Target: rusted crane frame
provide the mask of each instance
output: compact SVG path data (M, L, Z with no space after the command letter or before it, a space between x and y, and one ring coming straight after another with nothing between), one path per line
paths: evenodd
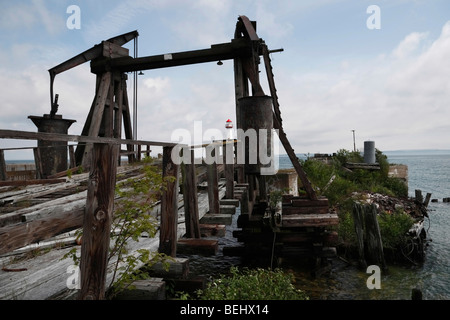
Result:
M317 195L299 161L286 135L282 126L281 112L280 111L269 55L270 52L266 44L256 35L256 22L252 22L245 16L239 16L238 22L236 26L235 37L237 39L245 36L251 39L253 45L257 44L258 48L253 48L252 52L258 54L254 54L253 59L243 58L239 61L235 61L235 63L240 63L252 85L254 95L265 95L261 86L260 87L258 66L260 62L258 57L261 55L263 56L273 107L273 120L274 128L278 130L278 134L283 146L289 157L308 195L311 200L317 200Z
M51 109L53 114L56 113L55 108L57 108L57 101L54 101L53 89L53 85L56 75L60 73L97 58L103 55L104 45L105 40L101 42L103 43L98 44L91 48L54 67L48 70L50 75L50 93ZM137 30L130 32L111 38L105 41L117 46L121 46L134 39L139 36Z

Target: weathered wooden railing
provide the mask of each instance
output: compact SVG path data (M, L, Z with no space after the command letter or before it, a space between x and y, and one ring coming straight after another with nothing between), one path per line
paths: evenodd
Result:
M11 181L35 179L42 179L43 177L42 169L43 161L40 153L47 151L45 150L53 146L39 146L37 147L27 147L5 148L0 149L0 181ZM19 171L14 169L19 165L7 165L5 158L5 151L17 151L20 150L33 150L34 164L23 165L27 168ZM137 150L133 151L123 150L120 151L119 164L121 161L121 156L128 156L128 162L141 161L142 159L142 153L149 157L151 152L150 145L146 145L146 150L142 150L142 144L137 144ZM77 168L75 161L74 145L67 145L68 151L68 169ZM56 178L51 176L46 177L47 178Z
M170 255L174 255L176 243L176 231L178 206L176 202L179 172L179 166L173 162L171 156L172 150L176 144L163 142L130 140L100 137L95 137L48 133L39 133L9 130L0 130L0 139L7 139L61 141L69 141L92 144L93 145L90 163L90 168L86 201L83 218L83 242L81 250L81 282L80 299L103 299L105 290L106 271L110 232L113 217L114 195L120 144L135 145L149 145L163 147L163 177L172 175L175 179L164 188L161 200L160 251ZM0 230L0 253L13 250L11 243L5 240L13 235L13 225ZM5 242L11 244L5 246Z
M105 290L106 254L108 248L110 227L113 217L114 189L119 155L118 154L120 144L147 146L145 153L150 152L150 146L163 147L162 166L163 177L174 176L163 193L160 204L161 208L159 240L159 252L175 257L179 235L177 235L178 217L178 193L179 177L182 178L186 232L186 238L200 238L199 207L197 189L198 182L206 180L208 185L208 197L209 213L220 213L218 183L218 175L223 174L226 179L226 198L234 198L234 172L239 166L235 168L233 156L227 155L225 146L229 141L221 141L199 147L204 148L212 147L224 150L221 156L218 152L216 161L208 165L205 174L196 173L194 151L195 147L184 146L183 152L189 152L190 161L182 162L173 162L172 152L177 144L151 141L139 141L110 138L27 132L22 131L0 130L0 139L13 139L30 140L47 139L51 141L68 141L93 144L87 191L74 195L76 200L69 203L53 199L55 205L50 207L40 206L36 216L46 216L46 218L19 223L23 218L23 209L0 216L0 255L36 242L51 238L62 232L83 227L83 234L81 276L81 284L80 299L97 299L102 298ZM27 208L28 214L36 209ZM246 208L245 203L241 208Z

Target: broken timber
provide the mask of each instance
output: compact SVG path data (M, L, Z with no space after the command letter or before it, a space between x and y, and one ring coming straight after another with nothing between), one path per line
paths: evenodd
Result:
M60 259L70 248L62 247L58 250L58 243L63 244L62 240L56 240L56 249L52 250L47 254L41 255L30 260L19 261L11 264L7 262L9 254L0 258L2 265L10 269L19 270L25 270L20 272L12 272L0 271L0 299L29 299L38 300L54 297L58 299L74 298L74 294L77 290L67 289L66 284L71 275L68 271L73 262L71 259ZM57 202L62 212L65 204L70 203L70 199L76 200L79 206L78 221L75 225L80 228L86 201L86 191L77 194L69 195L27 208L21 209L23 213L19 216L24 217L25 212L29 212L27 217L31 215L36 216L35 207L48 211L49 215L53 216L52 209L58 210ZM130 251L132 252L143 248L157 251L159 246L159 231L155 238L141 237L138 242L131 244ZM177 227L177 237L181 240L186 230L183 201L180 195L177 204L179 217ZM224 225L199 225L203 236L207 237L212 236L216 237L224 235ZM208 196L206 192L199 192L199 218L203 217L208 212ZM127 172L136 172L136 167L118 167L118 176L122 179L130 177ZM89 174L76 174L72 178L77 186L82 186ZM219 180L219 197L222 198L225 194L224 181ZM109 284L111 280L111 271L107 272L105 283ZM37 196L42 195L48 191L35 188ZM16 255L24 251L20 249L10 252L11 255ZM76 239L69 236L67 243L74 243ZM38 247L45 248L47 241L42 241ZM27 199L33 199L32 193L27 192ZM113 259L109 264L108 269L109 271L115 262ZM53 229L56 224L50 223L47 228ZM61 221L66 221L61 213ZM24 223L21 228L26 231ZM27 218L27 225L31 222ZM37 223L42 224L43 220Z

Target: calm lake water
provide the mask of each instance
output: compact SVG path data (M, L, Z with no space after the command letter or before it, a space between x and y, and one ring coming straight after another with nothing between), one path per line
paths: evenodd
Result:
M440 154L416 155L388 155L389 162L408 165L409 175L409 194L412 198L416 189L422 190L424 194L428 192L432 193L432 199L438 199L438 203L432 202L429 206L429 219L425 219L425 227L427 231L427 238L432 240L426 250L426 258L423 264L418 266L407 267L388 265L388 273L381 275L381 289L368 289L366 284L369 274L337 258L332 261L330 273L313 279L309 270L298 266L282 266L295 274L297 287L307 292L312 299L331 300L410 300L412 288L418 288L422 290L424 300L446 300L450 298L450 203L443 203L441 198L450 197L450 154L444 155ZM219 239L219 251L217 255L212 257L199 257L191 256L190 269L193 274L212 276L227 273L230 266L242 264L240 258L223 256L222 247L236 245L236 240L232 237L232 232L236 227L236 220L239 212L235 212L233 225L227 227L227 233L225 237ZM280 168L291 167L289 158L281 156L280 161Z

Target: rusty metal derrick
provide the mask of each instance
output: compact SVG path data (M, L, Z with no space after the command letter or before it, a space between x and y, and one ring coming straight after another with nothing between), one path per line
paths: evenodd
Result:
M236 102L239 98L251 95L248 91L241 76L251 82L252 96L261 96L265 95L259 79L259 67L262 55L273 106L273 127L278 131L279 137L310 199L315 200L317 196L297 158L283 129L281 114L270 56L270 53L283 51L283 49L269 50L265 42L256 34L256 21L252 21L246 16L240 15L237 22L234 37L231 42L212 45L211 48L206 49L132 58L128 54L128 50L121 46L138 37L138 32L134 31L111 38L98 44L49 70L50 78L51 115L55 115L58 109L58 94L54 99L53 86L56 75L86 62L91 61L91 72L97 74L98 79L97 84L109 72L116 78L128 72L138 71L233 59L235 64L235 71L242 70L240 75L235 75L236 80L241 82L243 87L236 91ZM98 117L106 117L106 113L98 112L98 102L105 104L114 99L126 102L118 107L122 110L126 139L132 139L129 109L127 105L126 91L121 95L114 96L113 92L118 91L117 86L110 90L98 84L95 98L85 124L82 135L98 135L112 132L116 135L120 134L120 124L116 123L115 128L108 130L99 128L101 121ZM82 164L85 151L84 146L80 146L76 151L77 164ZM122 80L126 82L126 76L121 76ZM238 129L241 124L237 123Z

